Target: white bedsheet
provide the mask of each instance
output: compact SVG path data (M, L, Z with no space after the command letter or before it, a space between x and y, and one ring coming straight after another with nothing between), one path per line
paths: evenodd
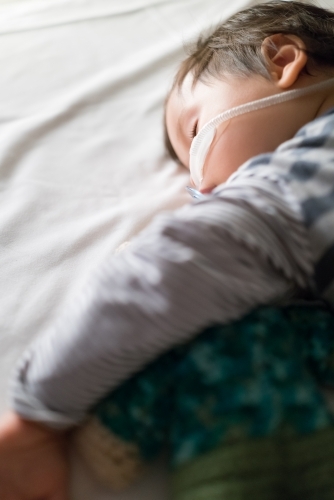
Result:
M176 67L184 55L183 45L203 28L208 27L234 12L255 2L250 0L108 0L16 0L0 3L0 89L1 101L0 124L0 376L0 413L5 411L8 377L17 358L30 341L52 322L66 302L73 297L95 265L108 254L143 228L158 211L177 207L189 199L183 190L188 176L165 156L162 141L162 104ZM168 498L165 467L158 462L141 482L122 494L114 494L95 483L74 458L73 500L164 500Z

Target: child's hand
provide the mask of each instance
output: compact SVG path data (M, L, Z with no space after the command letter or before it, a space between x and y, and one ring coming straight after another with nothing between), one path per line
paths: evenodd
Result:
M13 412L9 412L0 419L0 500L68 500L68 481L69 477L67 451L67 438L65 434L58 431L54 431L35 423L24 420Z

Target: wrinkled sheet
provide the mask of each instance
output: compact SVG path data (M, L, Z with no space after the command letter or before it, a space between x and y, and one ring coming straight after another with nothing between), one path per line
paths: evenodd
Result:
M184 190L188 175L165 155L162 138L163 101L178 63L184 56L184 45L201 31L255 1L250 0L146 0L13 0L0 3L0 84L1 102L0 125L0 354L0 413L7 408L8 378L17 358L32 339L43 331L78 290L98 263L145 227L158 211L174 209L189 200ZM168 498L167 474L163 459L155 464L143 480L122 494L115 494L97 484L75 456L73 462L73 500L164 500Z

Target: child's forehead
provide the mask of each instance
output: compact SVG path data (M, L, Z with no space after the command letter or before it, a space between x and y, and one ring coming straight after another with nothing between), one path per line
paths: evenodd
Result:
M190 105L195 102L199 95L199 90L205 88L209 89L212 88L212 82L199 80L195 81L193 75L190 73L188 73L182 82L174 86L170 94L167 102L167 106L170 101L178 102L177 103L180 108L191 106Z
M191 90L191 83L188 81L184 81L179 85L175 85L169 94L168 98L166 102L166 106L165 121L168 122L170 116L174 117L183 113L187 104L187 96Z
M177 83L172 90L170 96L175 95L181 102L185 103L186 97L190 93L192 93L196 84L195 82L194 84L194 79L191 73L189 72L182 81Z

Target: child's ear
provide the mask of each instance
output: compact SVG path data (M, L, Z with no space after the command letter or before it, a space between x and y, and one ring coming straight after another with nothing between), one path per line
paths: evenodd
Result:
M301 72L304 68L307 62L306 46L302 40L298 37L293 35L275 34L264 39L261 47L261 51L267 63L270 72L273 78L281 89L286 89L292 86L297 80Z

